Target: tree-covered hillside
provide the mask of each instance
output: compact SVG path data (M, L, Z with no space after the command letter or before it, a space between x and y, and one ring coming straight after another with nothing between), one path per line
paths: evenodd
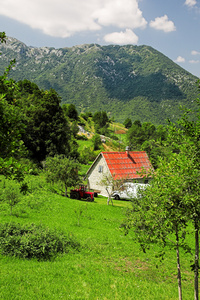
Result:
M62 103L71 103L75 104L79 112L84 112L89 111L93 112L103 110L108 113L118 121L123 122L127 118L131 118L133 121L139 119L143 122L149 121L155 124L164 123L168 117L174 122L180 114L179 106L184 105L189 108L193 106L193 101L197 95L197 91L196 84L197 78L177 65L172 61L161 53L149 46L102 46L94 44L77 46L70 48L55 49L46 47L40 48L29 47L13 38L8 38L7 43L0 46L1 58L0 72L3 72L5 67L11 59L16 59L16 68L10 72L10 76L16 80L20 80L27 79L35 82L40 88L47 89L54 88L62 98Z

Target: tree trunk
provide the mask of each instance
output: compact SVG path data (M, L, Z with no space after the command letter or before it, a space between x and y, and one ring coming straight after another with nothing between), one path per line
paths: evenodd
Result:
M178 231L176 228L176 245L177 261L177 270L178 286L179 300L182 300L182 292L181 277L180 262L179 247L179 240Z
M195 220L195 256L194 273L194 299L197 300L199 299L198 294L198 276L199 270L198 272L199 268L199 231L198 220Z
M108 194L107 204L108 206L110 201L111 201L113 206L113 203L111 195L108 190L108 188L106 188L106 190Z

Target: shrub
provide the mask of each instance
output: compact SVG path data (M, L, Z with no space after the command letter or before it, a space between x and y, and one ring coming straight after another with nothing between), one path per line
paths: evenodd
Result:
M10 187L6 187L2 189L0 189L0 201L6 202L10 207L10 213L12 216L13 212L13 208L19 203L21 199L20 198L20 192L19 187L13 184L12 186L12 184L8 186Z
M39 165L40 164L37 164L30 160L26 158L22 158L24 159L20 159L20 163L26 168L26 172L31 175L39 175L41 168Z
M49 260L56 256L59 253L64 253L68 252L70 248L78 250L81 245L72 237L68 237L62 233L51 230L40 225L38 226L34 224L28 225L23 225L16 223L7 223L3 224L0 224L0 242L1 254L6 255L29 259L34 258L38 260Z

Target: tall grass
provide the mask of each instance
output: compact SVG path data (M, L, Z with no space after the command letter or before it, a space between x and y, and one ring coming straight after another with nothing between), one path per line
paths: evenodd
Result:
M134 242L132 231L126 237L120 228L126 208L131 204L125 201L114 201L114 206L106 206L107 199L103 197L97 197L93 203L87 203L60 196L51 192L42 175L26 177L29 184L29 193L21 198L20 202L15 206L11 217L9 208L4 202L0 203L0 223L13 222L24 224L33 223L37 225L41 224L51 229L59 230L76 238L81 243L81 249L57 256L54 260L41 262L0 255L0 299L6 300L17 299L30 300L39 299L118 299L147 299L158 300L162 299L169 300L178 298L176 271L176 256L174 250L166 249L166 259L161 262L154 256L159 250L159 245L154 245L152 249L145 254L141 251L139 245ZM190 270L190 255L181 252L183 279L183 299L193 299L193 274ZM78 219L77 211L83 211ZM1 180L0 189L4 188Z

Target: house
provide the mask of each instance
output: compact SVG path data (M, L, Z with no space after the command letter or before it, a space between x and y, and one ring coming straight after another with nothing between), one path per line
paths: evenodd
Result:
M99 190L101 195L107 196L108 194L106 190L106 186L102 182L106 177L110 177L114 179L122 179L126 181L134 181L140 183L144 183L144 178L147 175L141 175L137 173L143 171L147 172L153 168L145 151L129 151L128 146L125 152L101 152L97 157L87 172L88 185L90 189ZM145 184L149 180L145 178Z

